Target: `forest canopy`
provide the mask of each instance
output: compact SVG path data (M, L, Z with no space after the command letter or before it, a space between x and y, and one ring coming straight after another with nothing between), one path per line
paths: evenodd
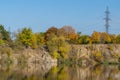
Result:
M14 34L6 30L3 25L0 25L0 45L5 45L9 46L14 49L16 49L30 48L34 49L38 48L43 47L49 51L49 52L53 57L54 58L67 58L67 55L65 55L69 52L70 46L71 45L76 44L74 45L87 44L120 44L120 34L117 35L113 34L109 34L105 32L100 32L94 31L91 35L87 35L83 34L80 32L76 32L74 28L72 26L68 26L66 25L60 28L53 26L47 29L48 30L44 32L40 32L34 33L31 28L25 27L21 29L15 33L14 31ZM14 36L14 40L11 36L11 35Z

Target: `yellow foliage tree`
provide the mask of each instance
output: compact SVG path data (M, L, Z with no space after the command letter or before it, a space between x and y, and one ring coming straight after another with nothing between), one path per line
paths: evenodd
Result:
M101 42L104 43L110 43L111 41L111 39L108 33L104 32L102 33L101 34Z
M63 36L57 37L55 34L54 37L51 38L47 43L48 48L50 53L53 57L54 58L58 58L62 57L63 58L67 58L67 54L69 51L69 47L70 47L68 43L65 42L65 38Z
M37 45L41 46L45 44L45 33L37 33L36 32L35 37L36 35Z
M24 46L28 47L29 46L33 48L36 48L37 47L36 42L36 38L31 29L29 28L24 28L18 33L17 38L17 40L21 42Z
M82 35L78 37L77 42L80 44L91 44L91 40L90 36L86 35Z
M113 34L111 36L110 34L111 42L112 43L116 43L116 36L117 35Z
M4 44L4 41L2 39L2 34L0 32L0 44Z
M116 39L116 43L119 43L120 45L120 34L118 35L117 35Z
M92 35L92 42L95 43L100 43L100 33L95 31L94 31Z
M33 35L31 48L35 49L36 48L38 47L37 43L37 39L34 33Z

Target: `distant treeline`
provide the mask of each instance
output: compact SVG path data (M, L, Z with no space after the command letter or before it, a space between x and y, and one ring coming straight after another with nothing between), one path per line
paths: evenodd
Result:
M27 27L20 29L22 30L17 31L17 33L14 33L14 39L11 38L10 33L9 31L5 30L4 26L2 25L0 25L0 45L7 45L14 49L30 48L35 49L40 47L43 46L47 49L54 58L56 58L60 57L65 58L67 57L66 54L69 50L70 48L70 44L110 44L114 43L116 44L120 43L120 34L118 35L113 34L109 34L105 32L97 32L95 31L91 34L93 35L84 35L80 33L82 32L76 32L73 28L72 26L64 26L61 28L51 27L45 32L40 32L34 33L31 28L27 28Z

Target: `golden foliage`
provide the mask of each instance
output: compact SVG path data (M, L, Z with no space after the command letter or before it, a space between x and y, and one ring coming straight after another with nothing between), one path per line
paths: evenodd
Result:
M69 50L69 44L65 42L65 38L62 36L58 37L56 36L55 35L52 39L47 42L47 44L49 51L54 58L63 57L63 58L67 58L67 54Z
M21 42L23 45L33 47L31 48L36 48L37 47L36 42L36 38L31 29L29 28L23 28L22 31L19 32L17 36L17 40Z
M104 57L101 52L97 51L98 52L95 52L92 54L94 58L97 62L103 62L104 61Z
M111 39L108 33L104 32L102 33L101 34L101 42L104 43L110 43L111 41Z
M100 33L95 31L94 31L92 35L92 42L95 43L100 43Z
M36 33L35 35L36 37L38 47L39 46L41 46L45 44L45 33Z
M116 43L116 35L114 34L110 35L109 35L111 39L111 43Z
M120 34L118 35L117 35L116 39L116 43L120 43Z

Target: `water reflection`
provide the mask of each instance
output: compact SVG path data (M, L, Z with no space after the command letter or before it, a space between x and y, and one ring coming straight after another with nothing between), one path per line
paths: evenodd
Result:
M43 65L41 64L34 64L34 65L32 64L31 66L25 65L1 65L0 70L0 80L119 80L120 78L120 66L118 65L108 65L110 66L103 65L99 65L83 67L75 65L67 66L63 65L57 66L50 66L50 64Z

